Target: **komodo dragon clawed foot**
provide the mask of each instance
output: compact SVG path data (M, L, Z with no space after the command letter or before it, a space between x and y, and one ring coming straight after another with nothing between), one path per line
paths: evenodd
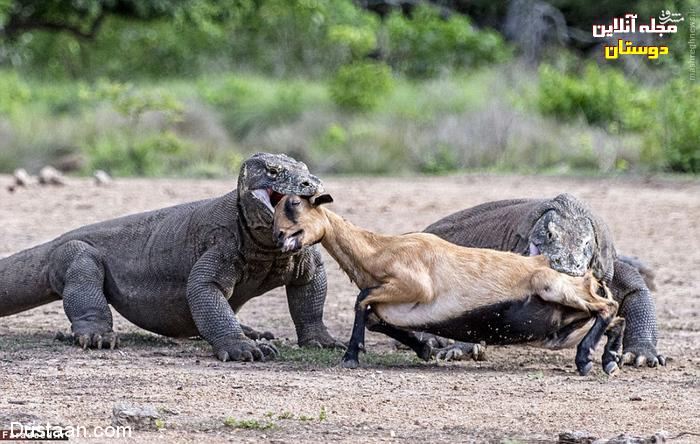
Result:
M84 349L90 348L103 349L114 349L119 347L120 343L119 337L115 332L111 331L102 332L102 333L83 331L70 334L65 334L59 331L56 334L54 339L69 344L74 344L79 346Z
M621 360L623 365L633 365L637 367L647 366L649 367L666 366L666 358L662 355L658 354L652 344L645 344L640 346L634 346L634 345L625 347Z
M445 347L433 349L432 355L435 359L441 361L456 361L472 359L475 361L482 361L486 360L486 347L485 343L478 344L462 342L456 342Z
M246 338L232 339L226 340L219 344L214 344L214 352L217 358L223 362L230 361L263 361L276 358L279 354L278 350L273 344L259 341L255 342Z
M305 333L299 335L298 345L301 347L318 348L346 349L346 345L342 342L336 339L326 330L325 325L321 328L315 329L311 329Z
M248 326L241 324L241 327L245 336L252 340L257 340L261 339L270 340L275 339L274 334L268 331L259 331Z
M416 331L415 335L417 339L432 348L442 348L447 347L455 343L454 339L450 339L435 335L431 333ZM396 340L395 345L396 349L403 350L410 350L410 347Z
M90 348L103 349L116 349L119 345L119 339L117 334L113 331L101 332L79 331L73 332L73 343L84 349Z

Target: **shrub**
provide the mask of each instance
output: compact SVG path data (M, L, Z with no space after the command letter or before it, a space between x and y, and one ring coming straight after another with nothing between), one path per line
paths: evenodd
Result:
M58 116L63 115L72 115L77 116L87 107L95 103L88 96L89 87L81 82L67 82L53 83L50 84L40 83L33 85L31 94L32 98L32 103L42 105L52 115Z
M99 83L91 93L90 99L96 101L104 100L111 104L116 111L130 120L132 125L136 125L146 112L157 112L162 114L169 124L179 120L183 111L183 105L170 93L161 89L138 89L130 84L104 81Z
M649 110L653 101L653 96L625 77L622 72L612 69L604 69L593 63L588 63L582 74L578 75L560 71L550 65L543 65L540 69L539 91L537 99L537 105L542 114L554 116L561 120L574 120L582 116L590 124L600 126L614 132L642 129L649 123Z
M320 1L298 0L262 0L244 16L236 30L234 43L231 50L233 60L243 60L247 66L253 65L256 69L277 75L288 75L292 73L303 73L308 75L317 76L331 72L356 57L362 56L368 52L376 42L376 32L379 26L379 21L376 15L355 5L352 0L328 0Z
M436 150L427 152L424 158L419 163L418 167L420 172L431 174L442 174L452 172L460 168L460 164L457 154L457 150L453 147L448 146L444 144L439 144Z
M193 75L203 70L204 61L212 57L222 57L222 48L227 46L228 37L177 19L144 22L108 16L94 40L84 41L70 34L46 31L33 31L30 38L15 44L15 48L23 58L22 66L32 73L53 79L70 78L83 78L94 79L105 77L125 80L137 77L154 77Z
M15 72L0 72L0 115L12 116L18 109L29 101L30 97L30 90L29 85L22 80Z
M184 171L189 165L189 161L195 151L191 145L180 139L173 132L166 132L161 134L152 134L139 137L134 140L130 137L126 137L121 133L113 133L100 138L93 144L84 147L84 151L88 155L89 171L102 169L118 176L155 176L178 173Z
M507 58L509 52L501 36L495 31L474 29L466 15L454 14L445 19L437 8L420 3L409 18L398 11L393 12L386 21L386 32L388 40L388 61L393 68L412 76L424 77L435 75L446 69L455 69L473 67L488 63L501 61Z
M264 78L255 78L232 76L212 85L204 82L200 88L204 101L214 105L223 115L225 124L231 133L240 138L245 138L252 130L260 130L274 125L278 125L294 120L307 108L322 102L325 98L321 88L315 88L307 84L291 81L277 81Z
M601 68L590 62L581 75L561 72L548 65L540 67L540 81L537 104L543 114L554 116L561 120L572 120L582 117L590 124L599 126L611 133L634 132L641 134L643 139L642 154L644 160L653 170L665 167L677 172L700 172L700 110L697 105L700 101L700 86L686 81L675 81L660 91L640 85L625 77L620 71ZM582 167L574 162L573 167Z
M328 126L325 132L321 134L321 136L314 146L321 154L334 153L342 150L347 146L348 140L348 134L344 127L337 123L333 123Z
M685 172L700 173L700 106L700 85L693 83L681 81L677 81L672 83L661 92L661 103L658 109L658 123L652 127L651 134L647 136L647 144L655 147L661 154L668 168L677 172Z
M343 109L354 111L368 111L374 109L382 98L393 88L394 82L391 71L387 65L380 63L359 62L341 67L336 75L331 81L329 87L331 97L336 105Z
M353 59L357 59L366 55L376 48L377 42L375 31L369 27L363 27L344 25L334 25L329 28L328 35L329 41L347 49Z

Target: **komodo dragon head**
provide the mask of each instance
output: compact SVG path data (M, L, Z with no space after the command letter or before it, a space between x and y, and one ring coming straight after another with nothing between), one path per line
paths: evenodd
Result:
M561 194L553 199L543 200L518 226L518 235L528 242L527 253L531 256L542 254L548 259L551 268L573 276L583 276L589 268L598 279L612 279L615 254L607 226L592 213L589 208L576 198L568 194Z
M311 196L323 191L323 185L319 178L311 174L305 164L283 154L257 153L245 160L241 167L238 179L238 192L239 202L249 229L260 232L259 240L267 241L271 234L272 219L275 206L285 194L292 194L306 196ZM275 243L270 238L269 243Z

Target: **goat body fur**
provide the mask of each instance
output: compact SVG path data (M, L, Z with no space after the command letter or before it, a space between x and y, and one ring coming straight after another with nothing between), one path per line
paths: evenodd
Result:
M406 329L427 331L465 341L486 340L491 343L534 342L549 348L569 347L576 344L590 328L595 313L611 318L617 310L617 304L590 273L582 277L573 277L551 269L543 256L526 257L511 253L492 250L460 247L427 233L412 233L395 236L380 235L357 227L331 211L298 198L293 206L286 202L294 198L289 196L280 202L275 218L275 232L295 233L302 229L301 242L306 245L320 241L359 289L373 289L361 303L361 307L371 306L373 312L388 324ZM601 287L607 298L597 295Z

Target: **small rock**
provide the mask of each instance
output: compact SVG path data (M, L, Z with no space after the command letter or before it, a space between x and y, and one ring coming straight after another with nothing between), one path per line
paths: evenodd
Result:
M625 434L621 434L616 437L610 438L598 438L587 432L583 431L575 431L571 432L564 432L559 434L559 444L654 444L666 442L667 438L667 433L662 431L647 437L641 437Z
M601 444L653 444L666 442L667 435L663 432L659 432L651 436L642 437L623 434L608 440L602 440Z
M118 403L113 406L112 426L130 426L136 430L158 430L156 422L161 419L159 414L155 407L151 406L139 406L127 403Z
M110 175L106 172L102 170L98 170L94 172L94 177L96 185L101 186L106 186L111 184L112 183L112 179Z
M39 183L43 185L65 185L65 180L61 172L51 166L45 166L40 170L39 175Z
M20 168L15 170L13 174L14 180L15 185L19 187L27 187L36 183L37 183L36 178L28 174L27 170Z
M559 434L559 444L592 444L597 438L588 432L584 431L568 431Z

